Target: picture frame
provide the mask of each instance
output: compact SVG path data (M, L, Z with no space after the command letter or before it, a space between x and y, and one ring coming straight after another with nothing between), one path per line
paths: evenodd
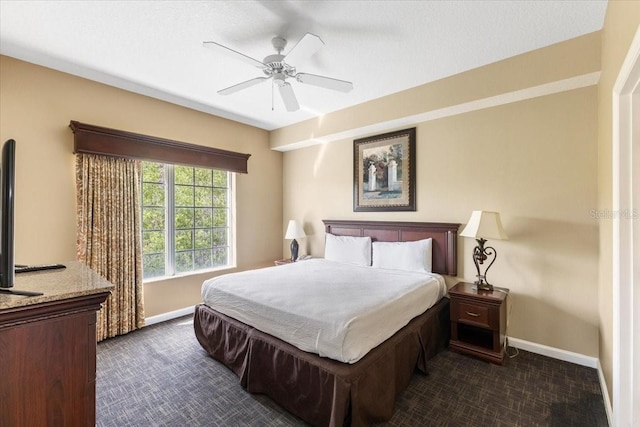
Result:
M416 160L416 127L354 140L354 150L353 155L354 163L353 212L396 211L416 211Z

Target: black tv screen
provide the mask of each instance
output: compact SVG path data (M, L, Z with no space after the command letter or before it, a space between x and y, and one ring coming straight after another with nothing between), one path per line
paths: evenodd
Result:
M0 176L0 202L1 206L0 211L1 216L0 221L0 288L13 288L15 275L14 264L14 192L15 170L15 140L9 139L4 144L2 148L2 154Z
M0 164L0 265L0 293L27 296L38 296L44 294L41 292L13 289L15 280L16 266L14 260L14 198L16 159L15 160L16 143L13 139L9 139L2 145L2 156ZM50 265L30 266L21 266L20 272L36 271L54 269L64 269L66 266L59 264L48 264Z

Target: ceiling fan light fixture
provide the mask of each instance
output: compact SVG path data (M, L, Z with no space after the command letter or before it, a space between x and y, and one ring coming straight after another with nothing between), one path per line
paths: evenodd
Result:
M280 72L277 72L273 74L273 82L278 86L282 86L285 84L286 76L284 73Z

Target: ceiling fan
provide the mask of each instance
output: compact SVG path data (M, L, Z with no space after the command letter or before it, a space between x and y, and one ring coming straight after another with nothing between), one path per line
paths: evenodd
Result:
M271 79L274 85L278 86L279 92L286 108L290 112L299 110L299 105L292 86L285 80L292 78L299 82L346 93L353 89L353 83L328 77L305 73L298 73L294 64L304 61L316 53L325 44L319 37L307 32L286 55L281 54L287 43L283 37L273 37L272 44L277 53L265 57L262 62L213 41L203 41L203 46L228 54L237 59L262 70L267 77L257 77L231 86L218 91L222 95L229 95Z

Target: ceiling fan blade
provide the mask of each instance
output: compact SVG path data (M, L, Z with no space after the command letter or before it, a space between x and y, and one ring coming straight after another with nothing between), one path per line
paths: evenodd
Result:
M350 92L353 88L353 83L351 82L336 79L327 77L310 74L302 73L298 73L296 76L297 81L301 83L313 85L329 89L344 92Z
M224 95L228 95L258 84L264 81L269 79L269 77L259 77L257 78L251 79L226 88L218 91L218 94Z
M243 54L220 44L215 42L210 41L206 41L202 43L204 47L229 55L236 59L246 63L249 65L262 69L268 68L269 67L260 61Z
M292 87L289 83L285 82L279 86L279 91L286 108L290 112L296 111L299 109L299 105Z
M324 46L324 42L317 36L310 33L306 33L291 50L285 57L283 61L290 65L296 65L306 60L315 54L320 48Z

